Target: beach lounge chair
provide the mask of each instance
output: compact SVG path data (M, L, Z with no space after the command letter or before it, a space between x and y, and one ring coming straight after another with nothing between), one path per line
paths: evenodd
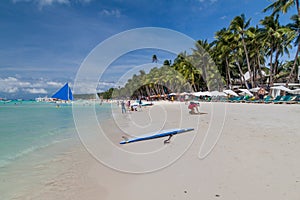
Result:
M237 99L238 99L239 96L234 96L229 98L228 97L227 102L231 102Z
M255 96L251 96L253 97L247 97L246 100L243 100L244 103L256 103L257 100L256 100Z
M295 101L298 103L300 103L300 95L298 95Z
M245 103L249 101L251 97L249 96L245 96L240 100L237 102L241 103Z
M253 103L266 103L264 104L270 103L273 101L271 99L273 98L270 96L265 96L264 99L257 99L250 102ZM280 99L279 97L278 100Z
M245 98L244 97L244 96L240 96L236 97L234 100L230 101L234 103L238 103Z
M260 102L263 103L267 104L272 102L271 98L272 100L272 97L271 96L267 96Z
M296 103L300 104L300 96L299 94L295 100Z
M291 100L292 98L292 96L286 95L288 96L284 96L278 101L273 101L274 104L280 104L285 103Z
M269 102L272 103L277 102L281 100L283 97L281 96L277 96L276 98Z
M292 96L292 98L288 101L284 103L288 104L295 104L300 103L300 95L296 96Z

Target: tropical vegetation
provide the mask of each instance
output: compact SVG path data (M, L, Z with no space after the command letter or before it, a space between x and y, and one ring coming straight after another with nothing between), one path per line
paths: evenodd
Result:
M106 97L136 97L168 94L172 92L213 90L221 91L225 88L231 89L233 85L242 85L247 88L263 85L268 87L273 86L274 82L285 82L286 84L297 81L297 73L300 60L299 58L300 42L300 15L299 0L275 0L262 12L267 12L271 11L269 15L260 20L259 24L251 27L251 19L247 19L244 14L235 17L231 20L230 25L216 32L214 41L210 42L206 40L198 40L189 56L185 51L179 54L172 64L168 60L164 61L163 66L158 68L154 68L148 73L142 70L127 81L124 87L112 90L110 88L109 95L105 92ZM293 12L292 8L296 8L296 12L290 19L290 23L284 25L280 24L280 17L288 12ZM296 49L295 56L290 60L282 59L289 57L291 52ZM248 73L248 77L244 75Z

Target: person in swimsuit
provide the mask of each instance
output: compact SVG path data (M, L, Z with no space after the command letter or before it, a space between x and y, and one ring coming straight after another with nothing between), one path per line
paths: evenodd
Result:
M258 96L260 100L263 100L265 93L265 89L263 87L260 87L259 91L258 89Z

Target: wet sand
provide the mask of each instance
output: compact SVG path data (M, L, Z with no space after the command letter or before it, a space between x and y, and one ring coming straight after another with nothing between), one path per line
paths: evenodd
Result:
M164 103L160 102L139 112L133 112L123 115L119 114L115 119L100 125L110 142L109 146L106 140L99 141L95 140L84 147L79 138L66 141L69 145L57 144L42 151L46 158L50 151L59 152L48 159L38 157L30 165L22 166L22 160L19 165L14 166L15 175L1 174L2 190L6 188L15 187L15 192L5 193L6 199L75 199L100 200L161 199L250 199L300 199L300 193L300 130L300 105L277 105L230 103L201 103L200 110L202 114L198 115L190 115L185 103ZM119 144L123 136L140 135L159 130L179 128L195 128L195 131L172 137L170 144L162 144L165 138L123 145ZM98 128L89 125L89 129L98 133ZM99 147L99 152L90 150ZM100 147L111 147L104 151ZM114 112L121 112L120 108Z

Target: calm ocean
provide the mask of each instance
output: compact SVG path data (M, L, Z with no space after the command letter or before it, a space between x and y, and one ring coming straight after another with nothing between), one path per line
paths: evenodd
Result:
M77 133L74 124L71 105L63 105L58 108L52 103L41 103L26 101L18 102L0 103L0 117L1 115L0 124L0 167L3 167L9 164L13 164L14 161L21 157L25 156L31 152L44 148L52 144L77 137ZM101 105L95 105L96 113L101 113L101 115L97 115L99 120L109 119L111 117L110 104L105 104ZM107 113L104 116L103 113Z

